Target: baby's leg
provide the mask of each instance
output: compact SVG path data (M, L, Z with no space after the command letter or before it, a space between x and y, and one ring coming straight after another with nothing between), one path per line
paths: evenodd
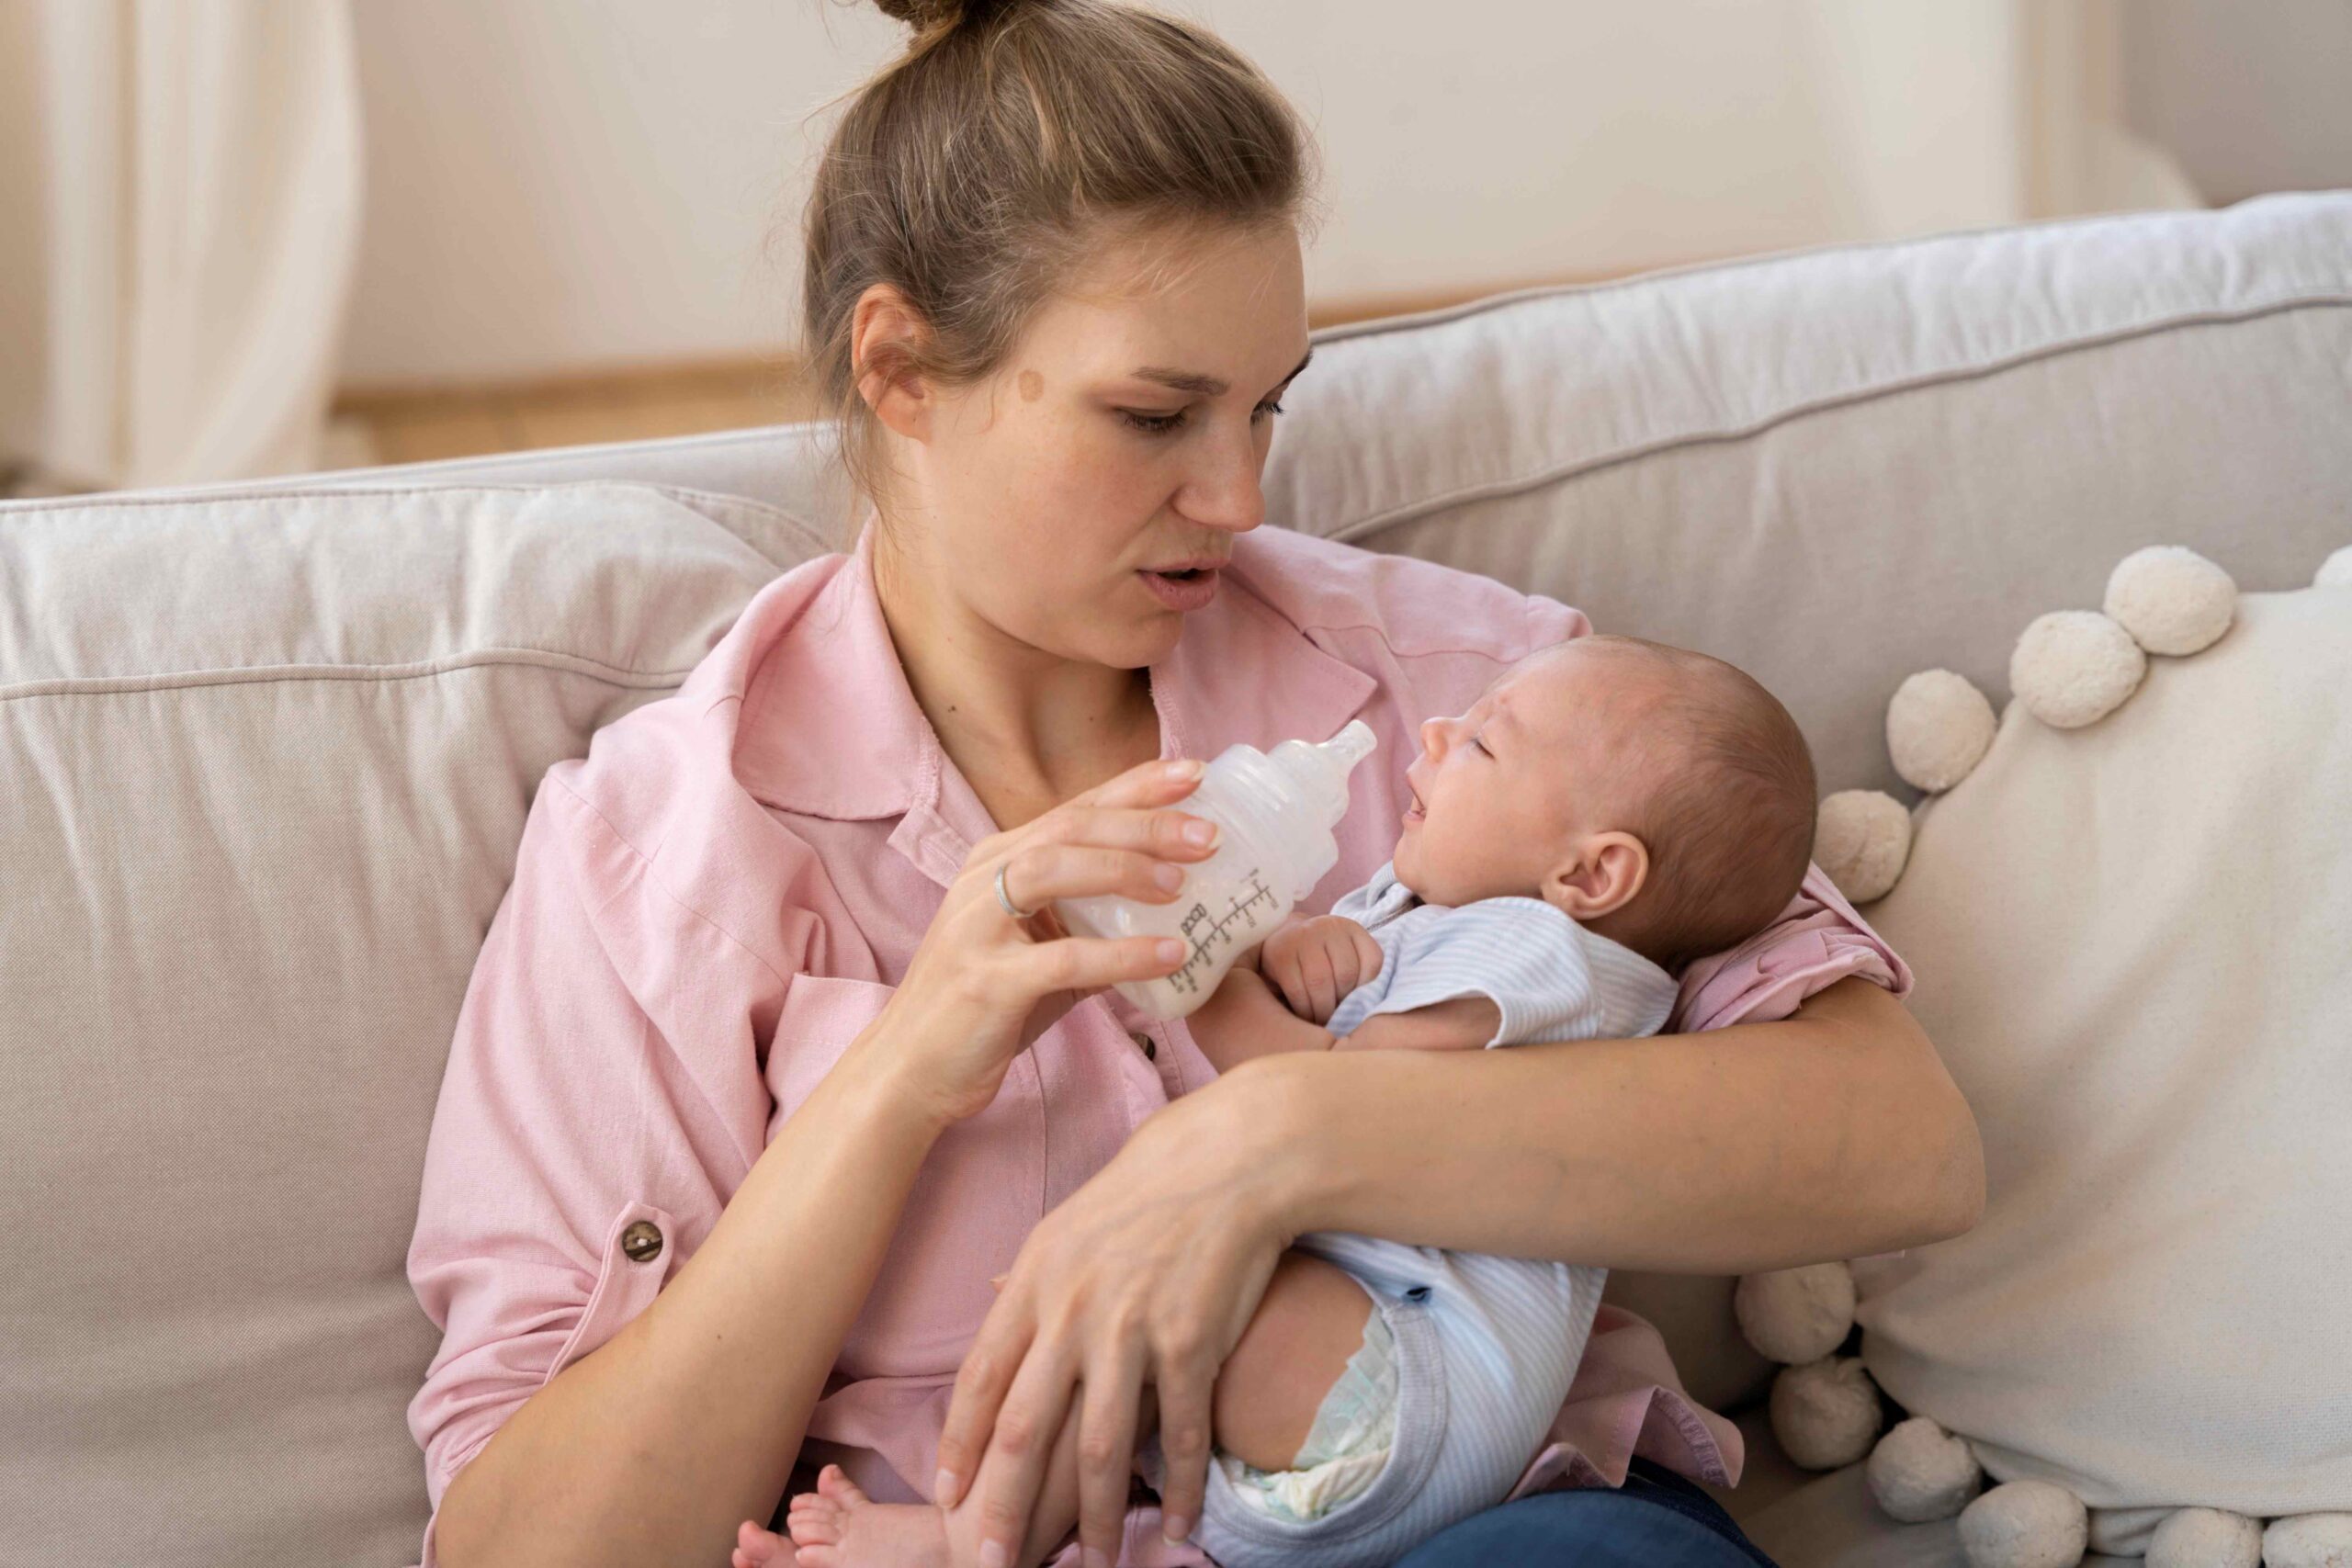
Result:
M1337 1265L1310 1254L1292 1250L1280 1259L1258 1310L1217 1376L1213 1397L1214 1438L1217 1448L1262 1471L1290 1469L1324 1402L1363 1341L1373 1302L1363 1287Z
M1257 1312L1218 1374L1212 1395L1213 1438L1217 1448L1262 1471L1283 1471L1291 1467L1325 1399L1363 1342L1372 1300L1348 1273L1319 1257L1290 1251L1279 1261ZM936 1563L947 1568L979 1568L981 1532L978 1501L1007 1461L990 1446L958 1506L943 1513L931 1505L875 1505L836 1473L792 1503L791 1533L806 1568L910 1568ZM1016 1568L1034 1568L1069 1535L1078 1516L1077 1409L1074 1404L1058 1434ZM1158 1416L1152 1389L1146 1387L1138 1414L1139 1432L1154 1430ZM747 1551L738 1568L754 1568L768 1558Z
M1322 1403L1362 1343L1372 1299L1343 1269L1313 1255L1290 1251L1280 1259L1254 1316L1221 1370L1212 1393L1213 1439L1218 1448L1266 1471L1287 1469L1305 1442ZM1076 1526L1078 1515L1077 1407L1073 1404L1057 1437L1017 1568L1035 1568ZM959 1505L945 1516L955 1568L975 1568L982 1538L978 1501L1003 1461L990 1447ZM1155 1391L1146 1385L1138 1407L1138 1432L1150 1433L1158 1426Z
M1218 1449L1264 1471L1288 1470L1313 1427L1317 1412L1363 1342L1373 1303L1363 1288L1339 1267L1312 1254L1292 1251L1279 1260L1256 1313L1219 1372L1212 1393L1213 1440ZM1075 1526L1078 1511L1075 1405L1058 1435L1018 1568L1031 1568ZM959 1506L946 1516L957 1568L977 1564L980 1533L977 1504L1001 1461L991 1446ZM1137 1430L1150 1433L1158 1421L1152 1389L1144 1388Z

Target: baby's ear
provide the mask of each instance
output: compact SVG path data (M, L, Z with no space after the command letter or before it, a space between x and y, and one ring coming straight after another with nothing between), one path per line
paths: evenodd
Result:
M1542 897L1558 909L1581 922L1598 919L1628 904L1646 882L1650 863L1647 847L1636 835L1620 829L1586 835L1570 843L1541 883Z

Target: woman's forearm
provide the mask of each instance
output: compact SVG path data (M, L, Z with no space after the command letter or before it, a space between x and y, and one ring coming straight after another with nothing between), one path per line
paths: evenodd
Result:
M876 1272L916 1173L938 1134L889 1082L843 1059L782 1128L739 1188L702 1246L648 1307L592 1354L571 1364L521 1405L451 1483L437 1515L436 1552L445 1568L509 1568L727 1562L741 1518L767 1519L785 1486L821 1385Z
M1822 991L1788 1021L1645 1038L1522 1046L1476 1053L1305 1054L1250 1064L1253 1089L1292 1133L1274 1180L1292 1229L1351 1231L1457 1249L1668 1272L1747 1273L1896 1249L1955 1235L1973 1225L1983 1205L1983 1163L1973 1116L1925 1035L1892 996L1851 976Z

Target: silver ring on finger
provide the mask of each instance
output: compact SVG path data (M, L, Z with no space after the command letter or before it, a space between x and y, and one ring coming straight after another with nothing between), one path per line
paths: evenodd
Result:
M1007 891L1006 875L1009 865L1009 862L1000 865L994 879L995 895L1001 907L1016 921L1024 922L1034 918L1038 911L1035 910L1024 911L1015 907Z

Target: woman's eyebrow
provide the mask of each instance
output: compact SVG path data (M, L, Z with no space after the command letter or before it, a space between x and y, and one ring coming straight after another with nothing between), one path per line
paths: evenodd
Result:
M1130 373L1136 378L1156 382L1176 390L1204 396L1221 396L1230 389L1229 383L1222 379L1199 373L1161 367L1141 367ZM1312 359L1312 347L1279 385L1285 386L1304 370Z

